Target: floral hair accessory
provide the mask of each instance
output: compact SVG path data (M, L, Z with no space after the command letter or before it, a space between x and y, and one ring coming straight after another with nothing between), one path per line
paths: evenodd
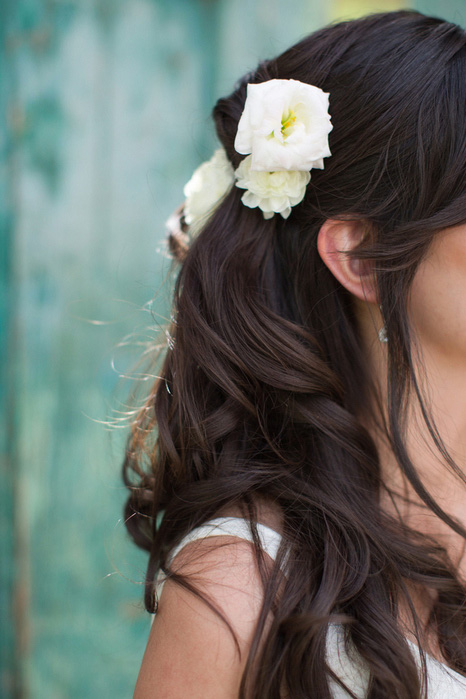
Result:
M276 171L272 172L258 171L252 171L251 162L250 155L241 162L235 173L237 178L236 186L246 190L241 199L244 204L251 208L260 207L265 219L273 218L275 212L279 213L286 219L291 212L291 207L299 203L304 198L306 187L311 177L310 172L298 171Z
M273 79L265 82L248 84L245 105L239 123L234 145L237 152L247 155L235 172L238 179L236 186L247 190L242 197L242 202L251 208L258 207L262 210L265 218L271 218L276 212L287 218L291 212L291 207L302 201L311 176L309 171L313 168L324 169L323 158L331 156L327 137L333 127L328 110L330 96L318 87L292 79Z
M184 193L186 200L184 207L184 218L191 232L194 236L204 224L209 216L234 183L234 169L223 148L218 148L211 159L201 164L194 172L190 180L184 187Z
M251 171L308 171L314 168L324 169L323 158L331 155L328 142L328 135L333 128L328 111L329 101L329 93L325 93L318 87L292 79L273 79L268 81L247 86L247 96L243 112L240 119L234 145L237 152L246 155L251 154Z
M251 208L259 207L266 219L272 218L275 212L287 219L291 212L291 207L301 202L305 195L306 187L311 178L310 169L324 169L324 158L331 156L328 140L328 135L333 128L328 111L329 95L317 87L291 79L273 79L260 83L248 83L244 108L238 124L234 145L236 151L246 156L235 171L223 147L217 149L212 158L200 165L184 188L186 199L184 207L184 218L194 236L200 230L208 217L234 184L245 191L241 198L242 203Z

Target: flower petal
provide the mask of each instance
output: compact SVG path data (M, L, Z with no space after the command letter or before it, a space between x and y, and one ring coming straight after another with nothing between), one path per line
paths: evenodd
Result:
M201 164L194 172L191 178L184 187L184 192L186 199L184 207L185 220L193 232L197 232L205 222L207 217L215 208L232 186L234 181L234 170L224 149L219 147L214 153L211 159Z
M239 188L246 189L240 200L247 206L251 208L259 207L263 212L265 218L270 218L273 213L279 213L286 219L291 212L291 207L299 203L304 197L306 190L306 186L311 176L309 172L293 171L261 172L252 170L252 156L248 155L241 162L235 172L237 180L235 184Z
M252 171L273 172L284 170L308 171L314 167L323 168L323 158L331 155L328 143L328 135L333 128L328 111L329 101L329 93L325 93L318 87L292 79L288 80L274 79L260 83L250 83L247 87L247 95L243 112L239 121L235 142L235 149L242 154L252 155Z

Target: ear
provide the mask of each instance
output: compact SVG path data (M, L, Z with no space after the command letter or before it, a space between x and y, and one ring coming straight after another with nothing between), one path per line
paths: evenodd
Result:
M358 245L367 233L362 221L341 221L329 219L322 226L318 234L317 245L318 251L323 261L338 281L352 294L360 300L376 304L378 302L373 264L371 260L350 259L345 253Z

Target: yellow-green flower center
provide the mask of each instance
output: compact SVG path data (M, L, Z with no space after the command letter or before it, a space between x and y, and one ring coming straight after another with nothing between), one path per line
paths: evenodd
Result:
M291 108L287 113L282 115L281 124L281 134L284 141L290 135L293 126L297 118L295 113ZM275 131L273 131L265 138L270 139L275 138Z
M284 139L289 135L289 131L292 127L297 118L293 110L290 109L288 114L282 116L281 123L281 132Z

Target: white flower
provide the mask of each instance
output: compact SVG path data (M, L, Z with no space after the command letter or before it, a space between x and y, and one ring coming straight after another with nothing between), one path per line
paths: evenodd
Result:
M328 141L328 135L333 128L328 111L329 101L329 93L325 93L318 87L292 79L273 79L260 83L247 85L247 96L243 112L239 122L234 147L238 153L252 155L251 170L268 172L286 170L308 171L313 168L324 169L323 158L331 156Z
M186 222L190 227L191 233L197 233L209 216L232 186L234 181L234 170L223 147L216 150L211 159L201 164L194 172L190 180L184 187L184 193L186 200L184 207L184 214Z
M291 171L261 172L251 170L252 158L250 155L243 159L235 172L237 178L236 187L248 190L241 196L241 201L247 206L251 208L259 207L262 211L265 219L272 218L275 212L280 213L285 220L291 212L291 207L299 203L305 195L306 187L311 177L310 173L295 170Z

